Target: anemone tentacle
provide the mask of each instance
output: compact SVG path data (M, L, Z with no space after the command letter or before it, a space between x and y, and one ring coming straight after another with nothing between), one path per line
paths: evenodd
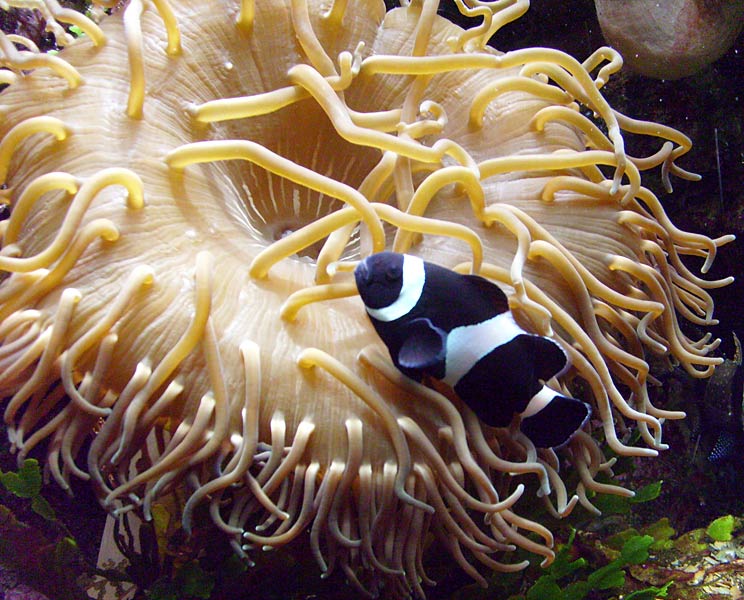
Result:
M381 0L229 0L218 9L200 0L95 0L110 13L99 24L51 0L5 0L8 5L40 10L63 51L44 55L26 40L0 33L0 82L9 86L0 93L0 194L13 213L0 227L0 389L11 442L22 459L46 441L48 472L66 490L72 478L88 479L105 508L117 514L136 509L150 519L160 498L176 489L187 490L182 523L190 531L201 503L240 556L288 544L308 530L312 554L325 577L337 570L366 595L423 596L427 584L423 543L431 531L472 578L485 584L484 570L515 571L528 563L508 559L518 546L551 563L553 539L547 526L520 515L527 495L538 495L552 517L564 517L580 505L595 513L593 494L633 494L607 481L615 460L605 460L603 446L620 455L651 457L664 449L663 421L685 416L651 403L649 356L678 362L692 375L705 378L719 362L710 335L690 340L679 327L682 318L704 328L715 323L710 289L727 285L731 278L710 281L692 271L686 257L701 258L703 275L731 236L711 237L675 228L657 197L643 183L643 171L659 168L666 188L672 176L696 178L677 163L692 147L689 138L671 128L624 116L612 108L601 91L623 62L615 51L602 47L582 62L557 50L535 47L501 54L486 44L497 30L526 11L529 1L455 0L460 12L481 21L466 31L437 16L438 0L413 0L387 12ZM445 386L406 379L394 366L364 314L351 274L360 257L387 248L488 278L504 287L516 320L526 330L553 338L571 358L572 368L551 385L593 404L595 418L562 449L537 449L513 421L509 427L489 428ZM658 138L659 148L647 157L627 155L625 132ZM63 24L74 24L86 34L73 41ZM633 428L641 432L639 446L628 442Z

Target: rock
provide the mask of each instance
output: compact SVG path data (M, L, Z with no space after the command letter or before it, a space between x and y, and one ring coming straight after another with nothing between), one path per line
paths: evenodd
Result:
M595 0L598 19L606 41L622 54L625 64L638 73L654 78L672 80L692 75L719 58L729 49L744 26L744 0Z

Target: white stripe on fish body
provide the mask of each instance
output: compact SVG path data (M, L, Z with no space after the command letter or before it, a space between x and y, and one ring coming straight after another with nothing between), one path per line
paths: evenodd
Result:
M458 327L449 332L446 343L445 372L444 382L453 387L474 367L476 363L496 348L507 343L519 335L527 333L516 323L511 312L507 311L480 323L472 325Z
M537 413L548 405L559 393L543 384L543 386L540 391L531 398L526 408L521 414L524 419Z
M366 308L369 315L378 321L389 322L400 318L408 314L417 304L423 291L425 283L425 272L424 261L420 258L405 254L403 264L403 273L401 290L397 299L388 306L381 308Z

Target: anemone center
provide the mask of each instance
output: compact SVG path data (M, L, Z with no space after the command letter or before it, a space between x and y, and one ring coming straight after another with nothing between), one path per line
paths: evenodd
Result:
M379 158L377 149L354 145L341 138L320 108L307 102L301 102L271 115L271 123L262 122L257 130L236 132L236 137L256 141L283 158L323 176L357 189ZM242 162L238 171L231 172L231 177L239 179L235 188L241 191L242 205L240 209L252 233L263 243L269 245L344 207L342 201L295 182L285 173L272 171L250 162ZM298 256L316 260L325 240L320 240L298 251ZM356 227L343 256L353 256L359 250L359 233Z

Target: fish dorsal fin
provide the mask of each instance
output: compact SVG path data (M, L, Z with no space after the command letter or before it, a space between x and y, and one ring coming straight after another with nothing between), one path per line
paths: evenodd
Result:
M555 376L563 374L569 365L568 358L562 347L556 342L549 338L537 335L527 334L519 336L525 344L529 346L534 363L534 374L536 378L545 381Z
M493 308L497 311L496 314L500 314L509 310L508 300L502 289L494 283L480 276L468 274L463 276L478 294L486 299Z
M447 332L433 325L429 318L419 318L410 322L406 329L406 336L398 355L398 363L406 369L425 370L430 370L440 367L444 364L446 353L446 344Z

